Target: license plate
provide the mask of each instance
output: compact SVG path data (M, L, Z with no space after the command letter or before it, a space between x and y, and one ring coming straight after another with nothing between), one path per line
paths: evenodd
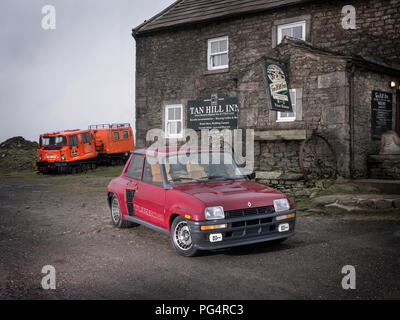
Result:
M210 240L210 242L219 242L223 240L222 234L220 233L216 234L210 234L209 238Z
M280 224L278 228L279 232L285 232L289 230L289 224L287 223L283 224Z

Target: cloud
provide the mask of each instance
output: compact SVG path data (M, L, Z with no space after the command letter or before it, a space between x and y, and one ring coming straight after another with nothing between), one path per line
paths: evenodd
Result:
M135 43L130 30L171 4L174 0L67 0L49 1L35 0L1 0L0 8L0 142L15 135L21 135L28 139L36 140L40 133L63 129L85 128L91 123L134 122L134 89ZM46 30L41 29L42 7L48 3L56 8L56 30Z

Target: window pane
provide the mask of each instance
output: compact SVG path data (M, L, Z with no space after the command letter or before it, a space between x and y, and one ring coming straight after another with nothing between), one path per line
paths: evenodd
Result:
M223 40L219 42L220 44L220 51L218 52L224 52L228 50L228 42L227 40Z
M303 39L303 30L302 26L298 26L293 28L293 37L299 39Z
M177 124L177 132L175 133L180 134L182 131L182 122L178 121L180 122L175 123Z
M176 122L173 122L169 123L169 133L172 134L176 134Z
M228 65L228 54L224 54L220 56L221 58L221 65Z
M213 56L212 59L212 66L215 67L220 66L221 64L221 56L217 55L218 56Z
M168 108L168 120L175 120L174 108Z
M219 51L219 42L217 41L213 41L215 42L211 42L211 54L218 53Z
M281 32L282 34L282 39L286 36L292 36L292 28L283 28Z
M293 106L294 108L296 104L296 92L294 90L290 90L290 96L291 102Z
M175 120L180 120L181 118L181 108L177 107L179 108L175 108Z

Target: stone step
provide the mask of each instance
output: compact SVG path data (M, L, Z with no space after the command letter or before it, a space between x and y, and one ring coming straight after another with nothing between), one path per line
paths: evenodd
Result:
M368 185L379 190L380 190L381 193L386 194L395 194L400 195L400 180L393 180L373 179L360 179L356 180L353 180L353 182L361 184Z
M393 194L389 195L383 194L361 194L359 195L333 195L316 197L313 201L315 203L319 206L343 206L351 208L368 209L376 209L378 210L396 208L400 208L400 195Z

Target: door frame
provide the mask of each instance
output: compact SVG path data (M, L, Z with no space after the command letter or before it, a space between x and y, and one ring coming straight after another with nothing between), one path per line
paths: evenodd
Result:
M395 125L395 129L396 133L400 136L400 89L397 89L396 92L396 110Z

